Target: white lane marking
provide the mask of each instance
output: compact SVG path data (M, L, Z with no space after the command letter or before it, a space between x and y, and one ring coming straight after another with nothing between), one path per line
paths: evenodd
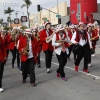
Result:
M78 72L79 72L88 76L92 76L94 80L95 79L97 80L100 79L100 77L89 73L85 73L85 72L79 70ZM74 71L74 68L73 68L66 66L64 67L66 68ZM52 62L51 63L55 65L60 65L58 63ZM41 58L42 61L44 61L46 60Z

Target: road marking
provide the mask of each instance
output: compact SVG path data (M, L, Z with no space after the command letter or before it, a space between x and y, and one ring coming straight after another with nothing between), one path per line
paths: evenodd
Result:
M89 73L85 73L85 72L79 70L78 72L79 72L88 76L92 76L93 78L93 79L97 80L100 79L100 77ZM66 66L65 67L65 68L75 71L74 68L73 68ZM60 65L58 63L52 62L51 63L55 65ZM46 60L41 58L42 61L44 61Z

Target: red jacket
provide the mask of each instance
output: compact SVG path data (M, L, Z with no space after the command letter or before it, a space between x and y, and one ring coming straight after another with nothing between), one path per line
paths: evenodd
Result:
M18 49L21 54L21 61L24 62L29 58L27 57L29 56L25 55L22 54L23 50L26 46L27 45L26 38L25 36L24 36L20 38L19 44L19 48ZM37 48L39 48L37 44L37 40L34 38L32 38L31 43L32 43L32 47L33 55L34 59L33 59L37 64L37 54L39 54L39 49Z
M50 41L50 43L46 43L47 33L46 35L46 30L44 30L46 29L42 30L40 36L40 40L42 43L42 50L44 51L49 49L49 50L53 51L54 50L52 45ZM52 29L51 31L50 29L50 36L53 32Z
M6 50L9 50L10 40L10 34L7 34L5 37L5 46Z
M0 36L0 61L3 62L4 62L4 57L7 57L6 50L4 45L4 41Z
M15 46L15 41L12 41L12 38L10 38L10 43L9 48L10 50L14 50ZM21 36L20 34L18 38L17 36L16 42L16 46L18 41L19 40ZM10 36L11 36L11 35L10 34Z

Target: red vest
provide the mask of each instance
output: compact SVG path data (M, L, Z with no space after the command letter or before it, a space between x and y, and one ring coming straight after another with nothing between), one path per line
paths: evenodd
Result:
M79 34L77 30L76 32L76 37L75 41L78 42L79 42L81 37L80 36L80 32ZM86 34L86 37L88 43L88 34L85 30Z
M56 33L56 41L60 40L59 35L59 33ZM64 42L65 49L66 48L70 46L67 42ZM64 33L64 39L67 38L66 33ZM55 46L55 50L56 49L60 46Z

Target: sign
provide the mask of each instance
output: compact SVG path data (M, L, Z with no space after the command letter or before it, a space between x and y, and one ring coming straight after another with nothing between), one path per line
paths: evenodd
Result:
M3 23L2 24L3 27L7 27L7 23L5 22Z
M27 16L21 16L21 22L27 22Z
M15 18L14 20L14 24L19 24L19 18Z
M57 18L61 18L61 15L57 14L56 16Z

